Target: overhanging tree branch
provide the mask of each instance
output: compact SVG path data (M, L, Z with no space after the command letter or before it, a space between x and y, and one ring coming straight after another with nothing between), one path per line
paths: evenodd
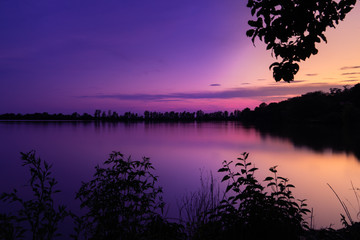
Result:
M336 1L330 0L248 0L247 7L251 8L251 13L255 20L249 20L248 23L251 28L246 33L247 37L251 37L253 44L257 37L267 45L266 49L272 51L272 55L281 60L270 65L270 67L273 71L273 76L276 81L282 80L289 82L294 81L294 75L298 72L299 68L298 62L304 61L312 55L318 54L318 51L315 45L322 41L327 42L324 32L329 27L335 28L337 24L345 18L346 14L350 12L356 3L356 0L340 0Z

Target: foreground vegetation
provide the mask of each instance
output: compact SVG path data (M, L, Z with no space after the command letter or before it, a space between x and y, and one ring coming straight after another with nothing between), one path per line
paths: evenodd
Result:
M55 239L59 237L77 239L209 239L360 239L360 229L359 224L343 217L344 228L339 230L328 229L316 230L310 228L305 216L310 212L306 207L305 200L296 200L291 191L294 187L287 178L279 176L275 167L270 168L271 176L265 178L264 183L259 182L255 177L256 168L248 160L248 153L245 153L235 161L224 161L219 171L225 174L222 181L228 184L224 194L221 198L219 192L214 191L214 184L207 185L198 192L185 197L180 208L180 215L178 221L170 221L164 216L163 211L165 204L162 199L162 189L157 184L158 177L153 173L154 169L148 157L138 161L127 158L119 152L111 153L109 159L105 161L103 167L97 166L92 180L88 182L83 182L75 197L81 201L80 207L83 211L83 215L77 215L65 207L54 202L54 195L60 191L55 189L57 182L52 176L51 165L35 156L35 151L27 153L22 153L23 166L29 167L30 175L28 185L32 193L32 198L26 199L16 190L10 193L2 193L1 200L8 204L11 211L0 213L0 239ZM65 235L60 233L59 227L65 219L71 219L73 230L71 234Z

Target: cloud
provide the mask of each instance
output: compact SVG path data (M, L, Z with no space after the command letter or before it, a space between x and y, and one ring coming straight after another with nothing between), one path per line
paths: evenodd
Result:
M310 73L312 74L306 74L306 76L317 76L319 74L315 73Z
M268 85L273 86L279 86L279 84L284 85L295 84L305 82L305 80L295 80L290 83L284 81L276 82L269 83Z
M194 99L192 100L201 99L228 99L251 98L259 99L273 97L285 97L291 95L300 95L308 92L319 91L328 91L332 87L341 87L341 84L336 85L332 85L325 83L313 85L315 84L309 84L300 86L292 87L293 85L289 84L285 85L258 87L247 88L243 87L229 89L221 91L210 91L188 92L183 92L160 94L141 93L137 94L104 94L88 96L81 96L81 98L115 99L121 100L140 101L168 101L183 100Z
M360 67L360 66L347 66L340 68L340 70L344 70L355 69L359 69Z
M215 83L213 84L208 85L210 86L217 87L217 86L221 86L221 84Z
M360 74L360 72L349 72L345 73L340 74L342 75L355 75Z
M357 82L360 80L356 79L350 79L346 80L342 80L341 82Z
M308 85L314 85L321 86L325 84L322 82L315 82L311 83L308 83Z

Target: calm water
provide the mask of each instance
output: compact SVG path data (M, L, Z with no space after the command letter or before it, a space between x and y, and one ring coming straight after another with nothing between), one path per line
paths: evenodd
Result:
M343 211L337 199L326 184L330 184L348 205L355 219L359 207L351 188L351 180L355 187L360 187L360 161L350 152L346 153L338 150L334 151L330 148L315 151L305 145L294 144L288 139L263 134L252 128L246 128L238 123L229 122L225 123L170 123L154 124L138 123L134 124L114 123L48 122L0 122L0 192L9 191L15 187L19 189L24 184L28 174L25 168L21 168L20 152L25 152L35 149L39 157L53 164L53 172L59 183L58 187L63 191L58 195L59 201L73 208L77 207L79 203L73 201L74 196L82 181L89 181L94 171L94 166L103 162L113 150L119 151L136 159L146 156L150 157L156 169L160 184L164 189L164 199L168 204L168 217L174 217L177 213L177 203L186 192L194 191L199 187L201 174L206 175L211 171L218 180L223 176L217 172L223 160L235 160L243 151L250 152L250 160L260 169L257 175L261 180L270 175L269 168L278 164L279 175L286 177L296 186L295 193L295 198L306 199L309 207L314 209L315 228L326 227L331 225L336 228L341 227L340 220L340 215Z

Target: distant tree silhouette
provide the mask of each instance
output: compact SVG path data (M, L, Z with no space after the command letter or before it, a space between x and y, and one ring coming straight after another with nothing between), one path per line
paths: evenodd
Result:
M301 96L287 99L287 100L276 103L271 103L268 105L264 103L261 104L252 111L248 108L244 109L240 115L240 120L243 122L254 123L260 125L284 125L295 124L299 125L314 124L327 124L335 126L344 126L354 128L358 128L358 124L360 120L360 84L357 84L351 88L344 87L344 89L331 88L329 93L319 91L306 93Z
M80 114L76 112L74 112L71 116L72 119L79 119L80 118Z
M94 118L96 119L100 119L101 111L102 110L97 109L96 111L95 109Z
M103 111L101 115L101 119L105 120L107 116L105 111Z
M276 81L282 80L289 82L294 81L294 75L298 72L299 68L297 62L304 61L311 56L319 53L315 45L322 41L327 42L324 32L329 27L335 28L336 25L345 18L346 14L351 11L357 0L342 0L338 1L328 0L265 0L249 0L247 5L251 10L252 16L256 17L256 20L249 20L248 23L252 28L246 32L247 36L252 38L252 43L257 38L264 42L267 46L267 50L271 50L273 55L277 58L280 57L281 61L270 65L273 71L273 76Z
M205 114L204 113L202 110L198 110L196 113L196 119L199 120L203 120Z
M115 111L110 110L106 111L96 110L95 111L93 116L87 113L80 114L75 112L70 115L60 113L56 114L50 114L46 112L41 113L25 114L26 115L12 113L0 114L0 120L11 120L50 121L48 120L57 121L80 121L123 122L139 122L143 121L150 122L183 122L206 121L230 121L239 120L241 111L239 110L234 110L234 112L220 111L209 113L205 113L201 110L194 112L189 112L185 111L181 112L176 112L172 111L168 112L144 111L143 116L138 114L139 113L125 112L122 116Z

